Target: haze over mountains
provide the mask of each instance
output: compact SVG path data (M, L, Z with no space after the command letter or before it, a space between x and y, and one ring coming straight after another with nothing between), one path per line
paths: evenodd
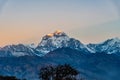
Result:
M2 48L0 48L0 75L16 76L17 77L22 79L25 78L29 80L37 80L38 78L38 73L40 68L45 66L48 65L53 65L64 64L66 63L71 65L80 71L80 75L88 80L120 80L119 73L120 75L120 39L117 38L109 39L101 43L97 44L91 44L85 45L78 40L73 38L71 38L65 33L61 31L55 31L54 33L48 34L43 37L41 42L35 47L33 44L28 46L28 45L19 44L17 45L9 45Z

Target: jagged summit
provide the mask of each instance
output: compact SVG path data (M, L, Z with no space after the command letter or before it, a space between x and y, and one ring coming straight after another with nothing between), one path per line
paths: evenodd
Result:
M58 48L67 47L73 48L74 49L81 50L82 49L87 51L86 45L85 47L80 41L73 38L71 38L65 33L62 31L58 30L53 33L45 35L42 39L42 40L38 45L36 49L41 52L46 54L47 53L54 50Z

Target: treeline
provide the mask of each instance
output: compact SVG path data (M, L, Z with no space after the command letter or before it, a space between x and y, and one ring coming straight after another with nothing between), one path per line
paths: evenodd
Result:
M65 65L51 66L52 65L41 68L38 75L39 75L39 80L84 80L82 78L78 79L77 75L79 74L79 71L72 67L68 64L63 64ZM13 76L0 76L0 80L27 80L25 79L19 79Z

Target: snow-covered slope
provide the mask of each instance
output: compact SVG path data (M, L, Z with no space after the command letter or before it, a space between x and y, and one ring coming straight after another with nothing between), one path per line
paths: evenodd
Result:
M28 56L32 56L36 54L34 54L34 49L28 46L26 46L22 44L17 44L19 45L9 45L2 48L0 48L0 57L7 57L16 56L16 57L28 55Z
M94 52L94 53L99 52L99 53L103 52L109 54L116 54L120 53L120 39L118 38L111 38L113 39L109 39L99 44L89 44L86 46Z
M65 33L61 31L55 31L54 33L48 34L43 37L41 42L39 44L36 49L41 52L45 54L58 48L67 47L74 49L78 49L77 50L89 52L85 45L80 42L80 41L73 38L71 38Z

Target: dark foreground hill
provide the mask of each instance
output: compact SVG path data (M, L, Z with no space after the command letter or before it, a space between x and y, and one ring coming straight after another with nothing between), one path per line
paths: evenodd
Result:
M47 65L51 65L64 64L66 63L69 64L80 71L82 76L86 78L86 80L120 80L119 73L120 75L120 57L114 54L97 53L95 54L87 54L81 51L82 52L68 48L61 48L53 51L42 57L35 56L31 56L13 57L1 57L0 60L0 75L17 76L15 77L21 78L25 78L29 80L36 80L38 78L38 74L41 67L43 67Z

